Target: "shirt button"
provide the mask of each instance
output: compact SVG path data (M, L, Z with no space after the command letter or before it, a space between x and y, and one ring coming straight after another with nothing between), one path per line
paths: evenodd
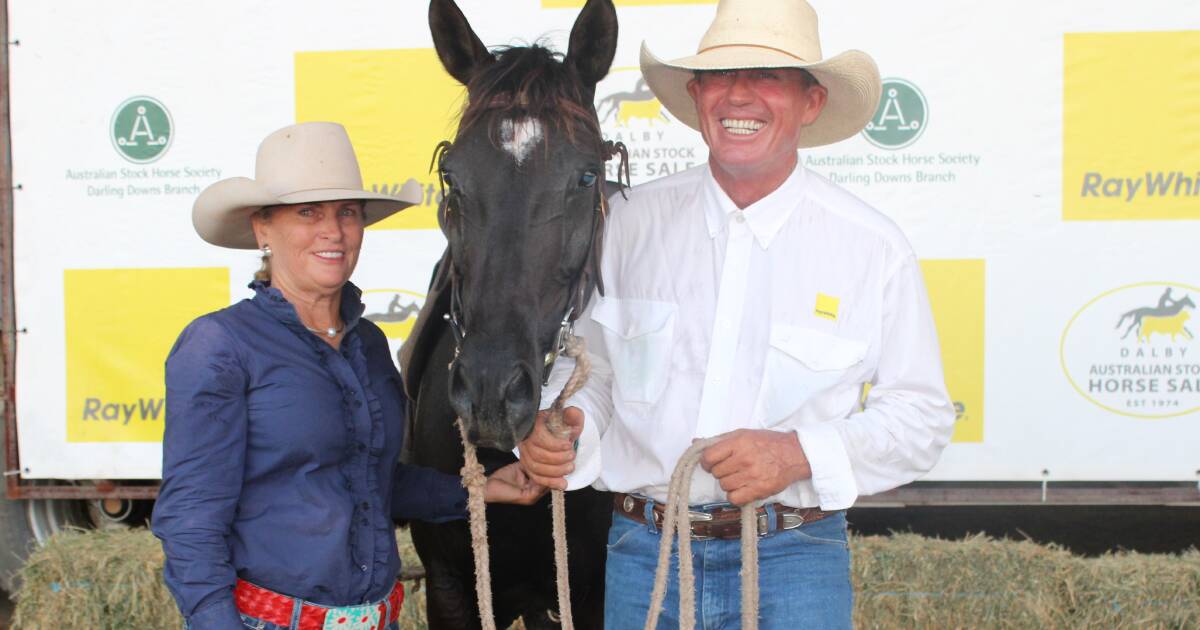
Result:
M739 223L745 223L746 220L743 212L737 212L735 215L735 220Z
M368 566L364 564L360 566L361 571L365 572L368 570Z

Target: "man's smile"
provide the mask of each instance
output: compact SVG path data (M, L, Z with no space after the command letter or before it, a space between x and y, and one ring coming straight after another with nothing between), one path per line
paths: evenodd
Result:
M753 135L759 130L766 126L766 123L760 120L752 119L744 119L722 118L720 122L727 132L736 135Z

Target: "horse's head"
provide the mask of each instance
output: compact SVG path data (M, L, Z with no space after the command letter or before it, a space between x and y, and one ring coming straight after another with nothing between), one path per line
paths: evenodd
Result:
M1186 307L1195 309L1195 304L1189 295L1184 297L1178 301L1179 306L1180 304L1181 309Z
M467 102L454 143L443 146L437 158L445 193L438 217L449 244L448 269L442 269L452 292L451 314L459 348L449 374L449 399L475 445L509 450L530 432L538 405L546 354L556 349L563 318L578 316L599 278L597 260L603 217L602 207L606 152L593 104L596 84L606 75L614 57L617 39L616 13L611 0L588 0L574 25L565 58L539 46L507 48L494 55L484 47L453 0L434 0L430 7L430 24L437 52L445 70L467 87Z

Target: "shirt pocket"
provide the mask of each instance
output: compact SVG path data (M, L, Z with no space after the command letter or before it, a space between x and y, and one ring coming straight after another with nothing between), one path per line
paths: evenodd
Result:
M666 386L674 335L677 306L673 303L647 300L606 298L598 302L593 309L591 318L602 327L605 344L613 370L613 377L621 396L626 402L655 403Z
M817 329L788 325L775 325L771 328L761 393L758 406L765 426L772 426L787 418L813 397L838 383L848 370L862 362L868 350L868 343L834 335Z

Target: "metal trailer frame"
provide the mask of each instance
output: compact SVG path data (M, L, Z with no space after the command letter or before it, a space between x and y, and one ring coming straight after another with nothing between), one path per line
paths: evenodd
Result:
M20 332L16 323L13 266L13 219L14 197L23 188L12 177L9 71L9 50L21 42L8 39L8 0L0 0L0 88L0 351L2 355L2 397L0 401L0 420L5 440L4 465L5 491L8 499L98 499L103 498L152 499L157 496L157 483L98 480L43 483L21 479L15 399L15 360ZM1157 505L1200 506L1200 470L1197 482L1108 482L917 482L882 494L861 498L858 507L887 507L959 505Z

